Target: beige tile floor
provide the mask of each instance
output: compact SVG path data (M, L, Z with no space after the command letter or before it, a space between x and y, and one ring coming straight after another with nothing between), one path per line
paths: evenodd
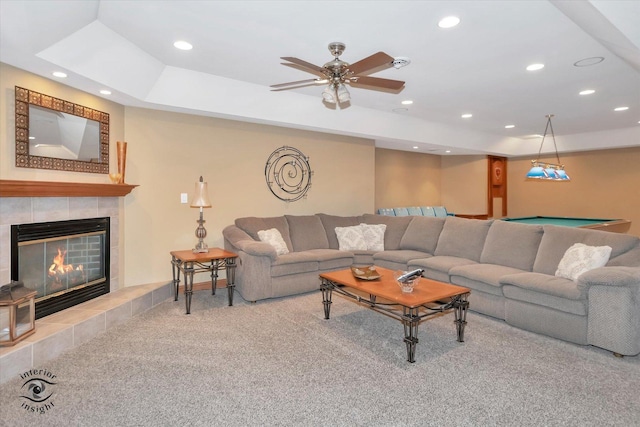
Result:
M18 375L57 357L66 350L84 343L99 334L151 308L173 296L172 283L159 283L123 288L84 303L37 320L35 333L12 347L0 347L0 383L4 383Z

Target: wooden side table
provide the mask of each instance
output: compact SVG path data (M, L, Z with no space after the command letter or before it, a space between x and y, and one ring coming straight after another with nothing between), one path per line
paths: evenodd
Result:
M193 279L195 273L209 271L211 274L212 295L215 295L217 283L218 273L219 269L226 269L227 275L228 306L233 306L233 296L235 277L236 259L239 255L219 248L210 248L207 253L195 253L191 250L172 251L170 253L172 257L171 264L172 262L173 283L175 292L173 300L178 301L178 294L180 279L180 272L182 271L184 275L184 289L186 308L186 314L190 314L191 303L193 291Z

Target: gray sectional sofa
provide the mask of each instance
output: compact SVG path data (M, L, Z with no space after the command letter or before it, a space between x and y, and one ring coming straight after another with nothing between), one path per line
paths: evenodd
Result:
M453 217L396 217L368 214L356 216L317 215L240 218L223 230L225 248L239 254L236 276L236 288L245 300L253 301L319 290L321 272L347 268L353 264L372 264L392 269L423 268L425 277L471 288L470 309L505 321L513 326L582 345L593 345L621 355L637 355L640 351L640 238L628 235L568 227L527 225L497 220L478 220ZM556 276L556 271L567 250L577 242L592 247L610 246L611 252L607 265L587 271L574 280ZM384 250L341 250L335 227L352 227L360 224L385 224ZM259 240L258 231L276 228L290 253L278 255L272 245Z

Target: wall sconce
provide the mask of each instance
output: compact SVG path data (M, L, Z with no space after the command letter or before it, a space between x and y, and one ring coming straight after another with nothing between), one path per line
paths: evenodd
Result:
M204 240L207 234L206 230L203 225L205 221L203 218L203 208L211 208L212 206L208 196L208 186L206 182L203 182L203 178L201 175L199 180L195 185L195 192L190 207L200 209L199 219L197 220L198 226L195 232L196 237L199 239L197 244L193 251L195 253L204 253L208 252L208 247Z
M12 346L35 332L35 298L37 291L25 287L21 281L12 281L10 284L0 287L0 346Z
M526 176L526 179L538 179L556 181L569 181L570 177L565 173L564 166L560 162L558 151L552 126L551 119L555 115L551 114L546 116L548 118L547 123L537 158L537 159L531 161L532 167ZM554 145L557 160L558 164L552 164L539 161L542 148L546 136L549 129L550 129Z

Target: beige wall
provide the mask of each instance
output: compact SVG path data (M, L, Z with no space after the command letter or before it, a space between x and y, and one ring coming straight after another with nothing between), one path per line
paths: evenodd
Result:
M487 204L488 168L488 162L486 156L443 156L441 164L441 182L442 204L446 207L448 211L458 214L486 214L488 211Z
M128 144L127 182L140 185L125 200L125 258L126 286L163 280L171 276L169 251L192 248L197 240L193 233L197 226L198 210L180 203L180 193L188 193L191 199L195 183L201 174L208 183L213 208L204 210L209 246L223 246L222 229L240 216L276 216L286 214L311 214L319 212L341 215L350 215L373 211L374 189L374 141L368 140L197 116L127 107L125 133ZM305 199L289 203L276 199L267 186L264 173L266 161L273 151L281 146L293 146L307 155L313 172L312 185Z
M426 206L441 205L441 190L440 186L441 178L440 165L441 157L433 155L411 152L376 148L375 153L375 209L386 208L416 206Z
M530 158L508 159L508 216L524 216L533 215L630 219L632 223L629 233L640 237L640 147L632 148L562 154L561 160L571 178L571 182L560 182L528 181L524 178L531 166ZM542 158L549 161L556 160L551 158Z

